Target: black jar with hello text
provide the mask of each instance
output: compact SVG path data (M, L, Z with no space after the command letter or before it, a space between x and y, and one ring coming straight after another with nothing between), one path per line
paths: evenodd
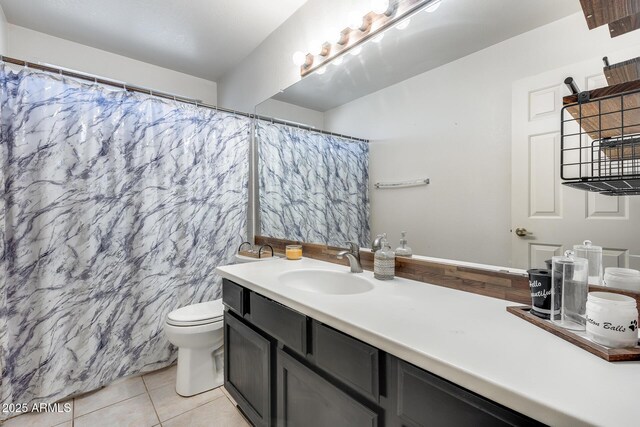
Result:
M531 290L532 306L531 313L539 317L546 319L550 319L551 309L551 294L552 290L551 275L551 271L546 269L528 269L530 292ZM558 312L559 306L554 311Z

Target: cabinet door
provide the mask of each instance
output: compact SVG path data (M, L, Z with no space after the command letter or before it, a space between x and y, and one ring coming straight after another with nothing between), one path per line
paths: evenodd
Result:
M278 426L283 427L287 426L292 427L302 426L309 427L376 427L378 423L378 414L340 390L314 372L281 349L278 349L277 358L277 373L278 377L277 396L278 408L277 412Z
M225 387L238 404L241 409L255 426L268 426L271 422L271 374L270 370L272 342L227 311L224 316L225 329L224 334L224 365Z
M536 421L493 402L421 369L402 361L395 359L391 364L394 385L395 413L387 423L391 426L408 426L412 427L433 426L470 427L527 426L542 425Z

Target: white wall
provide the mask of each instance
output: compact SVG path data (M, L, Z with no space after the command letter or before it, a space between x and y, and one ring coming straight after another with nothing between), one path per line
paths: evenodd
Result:
M509 266L510 254L510 186L511 90L514 81L577 62L609 55L612 63L628 59L611 54L619 49L636 46L640 49L640 30L611 40L605 27L588 32L582 13L578 13L548 25L518 36L466 57L349 103L325 113L325 129L371 139L370 168L371 183L428 177L432 180L430 186L398 190L371 190L371 217L373 233L388 232L395 248L401 230L407 230L409 243L417 254Z
M0 55L6 54L7 50L7 28L8 24L5 16L1 6L0 7Z
M279 27L244 60L218 81L219 106L244 111L252 111L255 106L287 87L300 80L300 69L292 63L292 54L297 51L307 51L312 40L326 40L328 35L335 36L337 30L347 27L345 20L351 10L362 10L361 16L370 9L370 0L309 0Z
M52 64L121 81L126 83L186 97L197 99L210 104L217 104L217 86L215 82L196 77L97 49L14 25L8 23L8 49L6 53L9 56L30 61ZM0 22L0 39L2 34Z
M324 129L324 113L274 99L268 99L257 106L255 110L256 114L264 116L276 118L309 126L319 129Z

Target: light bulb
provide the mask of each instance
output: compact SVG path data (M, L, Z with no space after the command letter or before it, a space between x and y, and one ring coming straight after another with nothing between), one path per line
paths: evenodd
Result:
M351 11L348 15L349 27L353 29L358 29L362 26L363 22L364 15L360 12L358 11Z
M378 14L382 14L386 12L388 10L389 6L389 0L372 0L371 5L371 9L374 13Z
M338 56L340 57L335 58L331 63L335 65L339 65L343 63L344 57L342 56Z
M410 18L406 18L394 27L400 30L406 29L410 23Z
M362 45L358 45L351 49L350 54L354 56L355 56L359 55L362 51Z
M322 51L322 44L319 40L315 40L310 43L308 50L309 52L310 53L315 56L320 54Z
M335 27L330 27L324 32L324 36L323 39L327 41L331 44L335 44L339 42L341 39L341 32Z
M319 68L316 70L316 72L319 76L320 75L324 74L326 71L326 66L323 66Z
M384 37L384 33L380 33L371 39L373 43L380 43Z
M430 13L434 12L438 9L441 4L442 0L434 0L436 1L432 1L425 9L426 12Z
M299 51L297 51L293 54L292 58L293 62L296 66L302 66L306 61L306 56L303 52Z

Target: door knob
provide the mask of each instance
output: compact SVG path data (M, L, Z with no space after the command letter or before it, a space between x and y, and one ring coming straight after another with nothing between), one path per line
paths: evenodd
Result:
M520 237L524 237L528 235L532 235L534 233L529 232L524 228L516 228L515 230L515 234Z

